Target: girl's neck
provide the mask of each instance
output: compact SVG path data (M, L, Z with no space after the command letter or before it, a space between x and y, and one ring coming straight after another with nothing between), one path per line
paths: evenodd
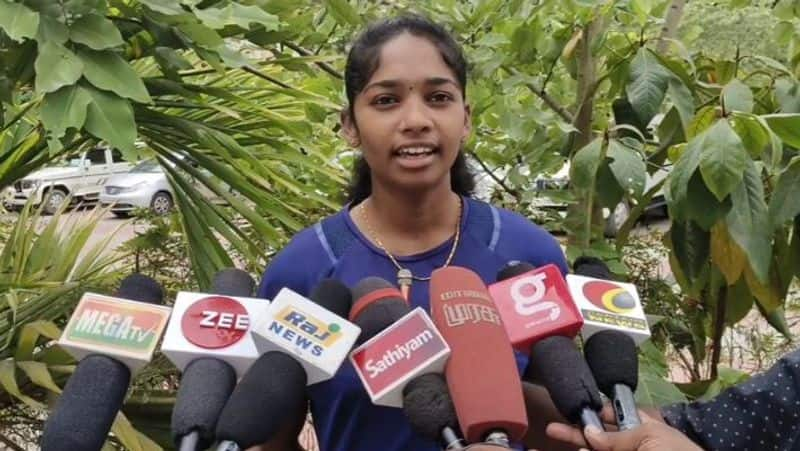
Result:
M461 207L459 196L451 190L449 181L430 191L410 193L406 190L393 190L373 185L373 190L370 196L366 199L362 208L366 209L370 220L380 232L381 237L395 237L401 240L410 239L420 239L424 242L431 238L434 242L439 240L442 236L447 237L453 233L457 224Z

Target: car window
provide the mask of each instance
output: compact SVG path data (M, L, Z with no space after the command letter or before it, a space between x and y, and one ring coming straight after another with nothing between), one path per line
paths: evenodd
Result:
M158 173L163 172L162 168L156 160L146 160L141 162L132 168L130 172L133 173Z
M112 152L112 162L115 163L126 163L126 162L123 158L122 153L121 151L117 149L113 149Z
M89 151L88 151L86 155L86 159L90 162L91 165L102 165L106 164L105 149L94 149Z

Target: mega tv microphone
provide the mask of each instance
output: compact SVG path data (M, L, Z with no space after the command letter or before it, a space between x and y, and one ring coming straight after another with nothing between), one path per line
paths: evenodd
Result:
M312 291L310 300L286 288L280 291L266 313L259 318L252 334L258 346L265 350L239 382L224 407L217 424L216 436L221 442L218 451L244 449L267 441L274 437L284 420L300 414L305 407L305 386L331 378L344 359L359 333L359 329L342 318L350 309L352 302L351 292L335 279L325 279Z
M79 362L45 424L40 448L45 451L96 451L100 450L122 405L133 373L149 362L170 314L169 307L154 305L163 302L163 291L155 280L140 274L132 274L121 281L119 288L112 297L89 293L84 294L57 343L73 355Z
M403 410L413 429L419 434L433 441L441 444L445 451L464 449L464 444L460 436L457 416L446 382L441 374L429 373L418 377L407 384L403 391Z
M207 449L214 441L214 434L218 418L228 398L235 387L237 378L235 369L225 360L228 356L227 347L209 349L205 354L190 361L184 368L172 414L171 425L173 439L180 451L195 451L199 449ZM235 268L226 268L214 275L211 292L233 298L252 296L255 283L252 277L245 271ZM171 323L183 329L184 317L173 316ZM178 348L186 343L176 343ZM168 343L168 348L175 347Z
M430 302L433 321L451 348L451 354L445 370L446 378L460 424L468 442L484 442L497 443L508 446L508 439L519 441L526 431L528 425L521 384L513 351L498 311L479 275L465 268L450 266L433 271L430 286Z
M532 345L544 338L554 335L573 337L582 329L583 319L573 301L563 277L557 266L550 264L537 268L525 262L513 262L503 267L498 273L497 282L489 286L489 291L500 313L510 341L515 348L524 353L529 353Z
M638 383L638 358L636 346L632 338L624 333L614 330L604 330L594 334L585 342L584 353L587 362L601 391L612 401L619 430L627 430L635 428L641 424L635 402L634 394Z
M573 266L575 274L567 275L566 279L570 292L584 319L584 324L580 334L587 340L592 334L607 329L616 330L625 334L632 338L637 345L641 343L650 337L650 332L647 320L635 285L614 281L608 268L602 260L594 257L582 256L575 260Z
M386 281L375 276L360 281L352 291L359 296L351 313L357 325L368 332L362 334L368 339L350 353L350 360L373 404L392 407L403 407L403 389L419 376L428 373L442 373L451 350L423 308L410 310L399 291ZM355 309L360 305L360 311Z
M588 425L593 425L603 431L603 426L598 414L602 408L602 402L596 382L584 358L579 352L571 338L556 335L544 339L538 342L532 347L530 361L526 374L526 379L541 381L544 385L559 412L573 424L581 424L583 428Z

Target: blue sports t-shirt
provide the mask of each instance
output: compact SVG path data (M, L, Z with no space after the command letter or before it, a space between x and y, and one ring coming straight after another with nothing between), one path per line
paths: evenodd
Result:
M282 287L288 287L306 297L322 278L333 277L351 288L366 276L377 276L396 284L397 269L382 250L373 245L358 229L345 208L336 215L297 234L273 260L264 273L258 292L259 297L272 299ZM439 445L413 432L401 409L373 405L349 361L345 361L333 379L309 387L311 409L321 451L439 451ZM465 197L461 225L461 239L451 264L472 269L488 284L496 282L497 272L511 260L525 261L537 267L554 262L566 275L567 267L563 252L554 237L518 214ZM452 246L452 238L435 248L417 255L396 258L401 265L410 269L416 275L428 276L433 270L443 265ZM411 305L429 310L429 283L414 280L411 289ZM521 369L526 365L526 358L518 353L517 359ZM335 224L329 228L322 224Z

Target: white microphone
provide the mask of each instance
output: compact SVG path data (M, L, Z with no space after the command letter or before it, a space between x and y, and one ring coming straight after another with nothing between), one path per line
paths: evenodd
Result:
M337 296L320 293L315 298L316 302L310 300L288 288L282 288L267 309L261 313L254 324L251 335L259 355L272 351L279 351L294 357L306 372L308 385L312 385L332 378L346 358L348 353L356 341L361 331L359 327L344 318L349 310L352 301L350 297Z

